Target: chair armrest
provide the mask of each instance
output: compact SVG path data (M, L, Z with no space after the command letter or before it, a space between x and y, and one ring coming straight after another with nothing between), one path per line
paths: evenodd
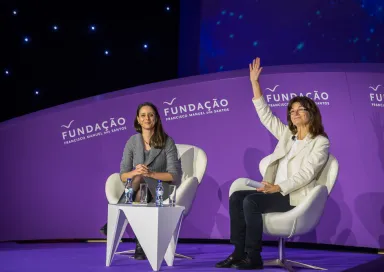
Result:
M307 233L316 227L323 213L326 201L328 197L328 191L326 186L322 185L316 185L300 204L290 211L282 213L273 213L263 214L264 229L264 233L275 236L284 237L288 238L294 235L301 235Z
M109 204L117 204L121 196L124 192L124 185L121 180L120 177L119 173L115 173L111 175L110 175L107 180L105 186L105 191L107 199Z
M238 178L232 183L230 188L229 191L229 196L230 198L232 194L237 191L250 190L254 190L256 193L256 189L247 185L246 184L247 181L251 179L245 178Z
M183 181L181 185L177 188L176 193L176 205L177 205L185 207L184 214L185 217L189 212L194 200L199 183L197 178L195 177L190 177ZM163 203L168 204L169 203L169 199L166 199Z

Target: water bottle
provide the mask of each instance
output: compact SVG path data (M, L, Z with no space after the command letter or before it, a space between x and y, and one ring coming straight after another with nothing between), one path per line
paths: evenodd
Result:
M164 190L161 180L158 180L158 183L156 189L156 206L158 207L162 207L163 205L163 196Z
M133 200L133 194L132 181L129 177L127 180L127 182L124 192L125 190L125 203L128 204L132 204Z

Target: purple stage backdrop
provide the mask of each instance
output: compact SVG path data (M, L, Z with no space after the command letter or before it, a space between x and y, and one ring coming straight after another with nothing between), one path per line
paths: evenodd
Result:
M103 185L110 174L118 171L125 142L134 133L133 122L137 105L145 101L151 101L159 107L166 131L179 143L196 145L206 151L208 158L208 166L190 214L183 223L181 238L229 238L228 192L230 185L236 178L247 177L260 180L258 165L261 159L273 151L276 141L260 123L252 103L252 93L247 70L241 70L181 79L138 87L67 104L18 118L0 124L1 162L0 209L0 240L64 239L71 238L100 238L99 229L107 220L107 204ZM322 113L325 126L331 142L331 152L340 162L339 177L327 205L319 226L313 232L295 239L295 241L384 248L384 65L355 65L337 65L266 67L261 78L264 94L273 111L286 122L285 112L288 99L295 95L307 95L318 103ZM179 112L184 105L188 112Z

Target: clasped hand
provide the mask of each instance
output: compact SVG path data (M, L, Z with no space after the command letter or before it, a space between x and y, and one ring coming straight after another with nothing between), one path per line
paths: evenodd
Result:
M278 185L273 185L267 182L263 181L261 182L264 186L261 188L259 188L255 189L259 192L262 192L266 194L269 193L273 193L280 192L281 190L280 186Z
M150 176L152 172L149 170L147 165L143 164L138 164L135 169L136 175L141 175L147 177L149 177Z

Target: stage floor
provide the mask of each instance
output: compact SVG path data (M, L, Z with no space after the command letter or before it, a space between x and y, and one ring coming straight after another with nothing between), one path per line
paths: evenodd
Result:
M148 261L137 261L121 255L116 255L110 268L105 266L106 247L106 243L66 243L32 244L0 243L0 271L38 271L73 272L88 271L92 272L103 271L133 271L137 272L146 271L152 271ZM384 266L384 255L359 253L339 252L287 248L287 258L325 268L329 271L380 271ZM225 244L218 245L212 244L179 244L177 252L186 255L193 256L194 260L176 259L173 267L167 267L164 261L160 271L232 271L234 269L218 269L214 267L215 263L225 258L232 250L232 246ZM277 247L264 247L262 254L264 259L277 258ZM134 243L121 243L119 247L118 251L133 249ZM264 271L284 271L278 268L265 268ZM313 270L298 270L301 271L315 271Z

